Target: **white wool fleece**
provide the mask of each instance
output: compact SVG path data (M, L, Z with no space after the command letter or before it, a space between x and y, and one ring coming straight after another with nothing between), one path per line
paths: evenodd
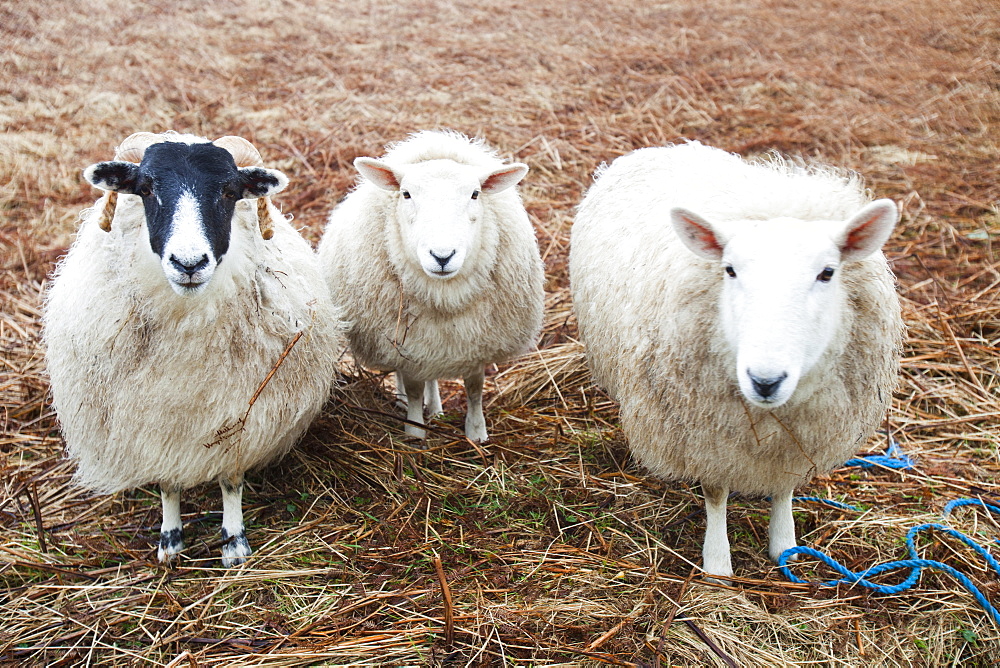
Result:
M801 378L788 402L772 409L755 405L741 393L735 349L723 323L721 303L728 270L731 257L713 260L695 255L671 228L671 210L682 206L729 230L771 219L797 219L799 229L816 229L806 234L827 234L825 222L847 220L869 202L857 178L830 170L801 168L776 158L755 163L694 142L671 147L643 149L624 156L602 171L582 204L572 230L570 267L574 307L594 378L620 401L622 425L636 458L656 474L754 494L771 494L789 489L843 462L862 446L884 417L896 385L903 326L894 280L882 252L876 251L859 261L836 265L837 294L830 299L840 314L820 336L827 344ZM779 349L791 331L774 321L771 348ZM830 288L809 275L817 290ZM740 281L753 272L740 270ZM827 267L821 264L814 271L817 276Z
M231 245L205 292L194 298L180 298L171 290L149 245L142 202L136 195L120 195L110 233L96 224L105 199L84 213L77 239L57 269L45 303L44 327L53 397L71 458L78 463L77 481L103 494L150 483L182 488L261 466L285 453L301 435L327 399L337 359L344 345L340 314L331 303L312 250L272 204L274 235L270 242L261 239L254 200L238 201L232 224ZM247 414L250 399L296 334L302 335ZM242 429L233 429L244 415L248 417Z
M320 261L336 304L342 305L351 326L348 335L353 353L361 364L377 369L397 371L414 380L425 381L481 374L485 364L505 361L527 350L536 339L542 322L544 276L534 232L515 187L478 198L477 236L459 274L447 280L436 279L405 255L404 240L396 214L401 194L385 191L365 178L332 213L319 248ZM380 162L402 167L435 161L474 166L485 172L505 164L481 143L452 132L421 132L392 147Z

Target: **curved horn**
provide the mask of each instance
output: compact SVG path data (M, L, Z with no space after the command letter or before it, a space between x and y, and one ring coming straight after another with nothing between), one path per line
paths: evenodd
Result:
M114 216L117 200L117 192L108 190L105 194L104 205L102 206L100 218L98 220L99 227L105 232L111 232L111 223Z
M235 162L238 167L261 167L264 163L260 153L253 144L244 138L230 135L215 140L213 144L230 152ZM270 197L262 197L257 200L257 211L259 227L261 235L264 240L270 240L273 235L273 223L269 209Z
M150 145L164 141L163 137L154 133L146 132L137 132L127 137L116 149L114 159L136 163L141 163L145 151ZM114 216L117 200L117 193L113 191L107 191L98 224L103 231L110 232L112 220Z
M225 149L231 153L238 167L263 166L263 161L259 151L255 148L253 144L244 138L237 136L225 136L215 140L212 144Z
M115 160L120 160L137 163L141 162L145 151L150 145L164 141L164 136L148 132L138 132L129 136L117 147L115 155Z

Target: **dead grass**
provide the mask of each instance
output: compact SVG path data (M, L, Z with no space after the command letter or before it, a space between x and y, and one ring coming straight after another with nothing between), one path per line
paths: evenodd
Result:
M1000 648L1000 631L948 576L927 573L913 592L887 598L851 588L817 589L784 581L765 558L765 506L754 499L735 503L730 514L735 567L746 578L731 588L708 585L697 576L702 520L697 488L654 480L630 463L613 403L589 382L575 337L567 288L568 233L574 209L596 165L638 147L691 137L748 154L775 149L858 169L878 193L904 203L904 223L888 246L910 329L901 387L886 425L918 466L913 472L839 470L802 491L862 505L862 514L804 505L796 513L803 543L828 550L852 568L901 557L906 528L938 518L945 501L963 496L998 499L998 285L1000 102L1000 9L977 0L749 2L600 3L342 2L160 2L131 7L85 0L72 6L44 0L0 7L0 463L0 661L21 665L231 665L382 664L988 666ZM95 498L73 487L48 399L39 338L39 308L46 274L71 239L78 212L95 198L78 174L134 130L179 129L207 135L243 134L293 180L280 202L315 242L328 209L353 183L352 159L419 129L438 126L480 135L533 168L523 192L546 259L550 309L539 351L490 377L492 443L473 448L461 436L461 398L456 385L446 385L446 415L424 451L401 440L391 397L378 377L354 369L300 447L282 463L250 477L246 513L256 556L245 566L227 571L218 567L218 492L207 485L187 495L183 508L191 544L177 568L154 564L159 504L153 489ZM997 604L1000 583L959 546L943 542L920 548L968 573ZM985 545L998 536L997 518L961 509L951 521Z

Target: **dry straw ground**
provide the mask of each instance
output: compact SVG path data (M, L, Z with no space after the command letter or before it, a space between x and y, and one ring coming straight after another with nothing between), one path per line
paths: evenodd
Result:
M635 148L691 137L748 155L773 149L858 169L877 193L902 203L904 221L888 245L910 329L900 388L886 427L918 464L914 471L844 469L818 479L802 491L859 504L862 514L803 504L796 513L801 538L856 568L903 556L902 537L916 523L938 520L943 503L962 496L998 499L998 284L1000 101L1000 10L993 0L675 0L667 2L289 1L278 3L179 0L139 3L0 2L0 498L0 662L23 665L555 664L989 666L1000 651L1000 632L967 593L946 575L926 574L912 592L891 596L790 585L764 557L766 505L755 499L735 499L731 513L737 587L706 585L697 573L702 519L697 486L657 481L630 463L612 402L590 384L581 363L567 291L567 242L574 207L597 165ZM218 490L208 485L187 495L183 508L191 545L175 569L154 563L159 506L153 488L96 499L74 487L48 399L39 331L39 308L47 274L72 237L79 211L96 198L79 173L136 129L246 135L293 180L280 202L314 242L329 208L353 184L352 160L419 129L439 126L481 136L533 168L523 190L547 262L550 312L538 353L496 372L489 384L492 443L475 448L460 438L461 397L450 384L445 416L424 452L399 438L391 398L378 378L354 369L302 445L280 464L250 477L246 516L257 554L245 567L224 571L218 563ZM960 544L923 540L920 552L964 570L998 604L1000 583ZM998 518L963 509L951 521L984 545L998 537ZM883 449L884 434L866 448Z

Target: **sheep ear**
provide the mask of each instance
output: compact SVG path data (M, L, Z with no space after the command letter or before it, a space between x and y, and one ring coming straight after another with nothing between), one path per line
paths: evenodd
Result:
M889 199L879 199L866 206L845 223L841 232L834 239L840 249L843 262L851 262L860 260L880 249L888 239L900 217L895 202Z
M718 261L722 258L724 241L719 237L718 233L710 222L698 215L688 210L681 208L672 208L670 212L671 222L675 231L683 243L695 254L706 259Z
M516 185L525 177L529 170L528 166L522 163L513 163L491 171L486 174L480 179L482 192L489 194L496 194Z
M400 189L401 174L385 163L372 158L362 157L355 159L353 164L359 173L375 185L384 190L392 191L396 191Z
M249 199L272 196L284 190L288 184L288 179L281 171L259 167L246 167L239 170L244 188L243 198Z
M139 165L130 162L120 161L108 161L94 164L86 168L83 173L84 178L92 185L102 190L118 192L128 194L134 194L139 174Z

